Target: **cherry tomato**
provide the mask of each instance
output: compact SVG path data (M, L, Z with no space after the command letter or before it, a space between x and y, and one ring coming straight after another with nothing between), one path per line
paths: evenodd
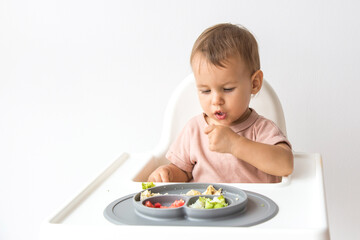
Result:
M185 203L183 199L179 199L181 200L175 200L169 207L167 206L163 206L159 203L158 202L154 204L153 205L150 201L146 201L145 204L146 207L157 208L177 208L183 206Z
M146 201L145 204L146 207L149 207L154 208L154 206L150 201Z
M185 201L181 199L179 200L174 201L174 203L172 203L170 207L176 208L179 207L183 206L185 202L183 202Z

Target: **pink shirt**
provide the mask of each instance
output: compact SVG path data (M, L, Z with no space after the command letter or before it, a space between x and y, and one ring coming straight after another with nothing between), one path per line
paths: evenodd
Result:
M204 128L208 125L204 118L203 113L191 119L186 125L170 148L166 155L166 158L181 169L188 172L192 172L194 182L215 182L232 183L236 182L247 183L273 183L281 181L281 177L271 175L261 171L255 167L242 160L235 157L231 154L214 152L209 150L208 136L204 132ZM251 109L252 111L249 117L243 122L231 127L234 132L251 140L258 142L274 145L282 142L286 143L291 147L290 143L278 127L271 121L257 114L255 110Z

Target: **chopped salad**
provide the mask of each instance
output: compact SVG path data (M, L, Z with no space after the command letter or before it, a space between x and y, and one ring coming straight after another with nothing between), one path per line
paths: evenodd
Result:
M217 197L212 198L214 199L203 197L199 197L199 199L194 203L189 206L190 208L201 209L211 209L222 208L228 206L228 202L227 204L223 195L221 195Z

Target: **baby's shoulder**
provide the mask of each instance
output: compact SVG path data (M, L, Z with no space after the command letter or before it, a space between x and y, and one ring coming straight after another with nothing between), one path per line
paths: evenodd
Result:
M259 116L256 120L253 125L253 129L254 128L256 132L263 132L276 131L280 131L279 127L271 120L263 116L259 115Z
M258 115L258 117L254 123L253 126L256 128L268 127L277 128L276 124L274 122L267 118L261 115Z
M258 125L257 126L266 124L275 125L276 125L273 121L261 115L258 115L258 117L254 123L254 125Z

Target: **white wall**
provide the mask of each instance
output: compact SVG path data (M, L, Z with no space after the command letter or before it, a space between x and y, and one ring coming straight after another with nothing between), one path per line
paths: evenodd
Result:
M360 3L355 1L236 1L194 0L128 1L65 0L61 1L36 0L28 1L0 0L0 228L0 239L36 239L39 223L90 180L100 170L123 152L144 152L152 149L159 140L163 114L167 101L177 84L190 72L189 55L194 40L205 28L220 22L240 23L250 29L258 39L263 70L267 79L277 92L283 104L287 122L288 134L296 151L319 152L323 155L329 216L332 239L360 239L359 220L360 191L358 185L359 180L360 152L358 137L360 133L359 82L358 70L360 65L360 18L358 14Z

